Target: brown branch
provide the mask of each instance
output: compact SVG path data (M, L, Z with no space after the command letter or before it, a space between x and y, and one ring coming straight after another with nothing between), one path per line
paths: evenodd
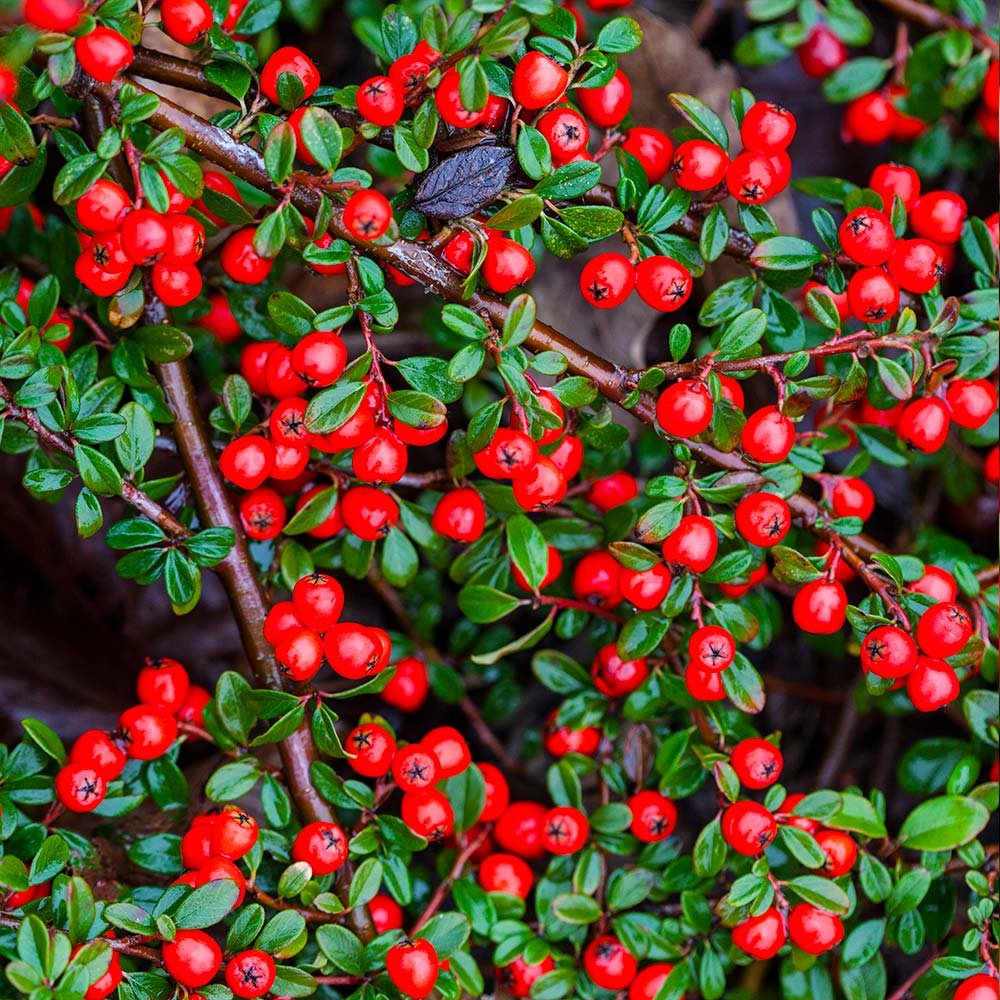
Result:
M998 43L980 28L967 25L957 18L919 0L877 0L881 4L899 17L921 26L932 32L938 31L959 30L968 33L976 47L991 54L995 58L998 53Z
M410 932L410 936L415 935L434 915L440 907L450 889L453 882L461 876L467 863L490 835L491 825L486 825L463 849L458 855L450 872L438 885L423 911L414 924Z

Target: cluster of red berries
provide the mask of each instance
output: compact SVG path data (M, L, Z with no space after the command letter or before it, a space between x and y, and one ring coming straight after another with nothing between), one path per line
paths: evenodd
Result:
M524 246L497 230L485 226L479 228L485 243L485 253L480 272L490 289L499 294L503 294L530 280L535 272L535 261L530 251ZM477 249L476 237L467 230L461 230L445 244L441 253L442 259L460 274L467 275L471 273Z
M161 174L169 199L167 214L161 214L148 207L136 207L124 189L112 180L101 178L80 197L75 206L78 224L91 235L80 234L82 251L75 264L75 274L83 285L98 296L109 297L118 293L129 283L135 267L149 267L153 290L167 306L187 305L202 291L202 277L197 264L205 248L205 231L201 222L187 211L195 202L181 193L166 176Z
M209 934L201 930L178 930L171 941L164 942L162 949L164 967L178 984L189 989L206 986L215 978L222 966L224 957L221 947ZM235 996L242 998L258 998L269 992L276 978L276 965L271 955L259 949L248 949L232 955L226 960L225 977L226 984ZM202 1000L202 993L191 992L186 994L190 1000Z
M326 661L337 675L352 680L365 679L376 675L388 664L391 648L389 636L383 629L339 620L344 604L344 592L339 582L331 575L315 572L300 579L293 588L291 600L275 603L264 622L264 637L273 647L281 669L291 680L302 682L311 679Z
M179 722L201 726L203 709L211 699L210 693L200 686L191 684L186 669L177 661L169 658L147 659L137 678L137 694L141 702L122 713L116 731L88 730L77 739L70 751L67 764L57 773L54 789L61 804L70 811L84 813L96 809L106 797L109 784L120 776L130 758L142 761L155 759L166 753L177 737Z

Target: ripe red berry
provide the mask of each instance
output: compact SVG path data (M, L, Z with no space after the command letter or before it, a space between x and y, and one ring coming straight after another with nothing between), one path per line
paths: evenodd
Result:
M378 489L367 486L357 486L347 491L340 500L340 510L346 527L359 538L369 541L376 541L385 537L397 522L399 517L399 507L393 497Z
M919 198L909 215L909 225L916 234L939 243L952 244L959 240L968 211L966 201L959 195L951 191L930 191Z
M586 116L595 124L603 128L607 128L618 125L628 113L632 99L632 88L629 79L622 70L618 69L610 81L602 86L594 88L576 88L573 96Z
M55 793L64 807L73 812L82 813L89 812L99 806L106 796L107 788L105 778L96 770L89 766L75 763L68 763L57 774L55 780Z
M528 801L512 802L506 812L497 822L493 832L497 844L506 850L525 858L537 858L544 854L545 850L541 839L544 816L547 810L540 804Z
M597 690L609 698L617 698L627 695L641 685L648 676L648 665L645 659L640 657L633 660L623 660L618 654L614 644L607 644L600 649L592 665L591 673Z
M864 323L879 323L887 321L897 312L899 305L899 288L895 280L884 270L878 267L868 267L857 271L848 282L848 302L851 313L856 319Z
M545 456L539 456L535 463L525 472L515 477L513 487L513 497L523 509L530 511L543 511L560 502L566 496L567 484L564 475L552 460Z
M70 763L95 771L106 781L112 781L120 775L127 762L127 757L119 743L112 735L101 730L92 729L86 731L74 742L69 758Z
M829 29L822 24L818 24L811 29L804 42L797 47L796 52L801 68L806 75L815 79L823 79L839 67L847 60L847 49L843 42Z
M694 573L704 573L714 562L718 547L718 536L714 525L708 518L701 515L685 515L675 529L663 542L662 551L664 560L669 564L685 567Z
M805 632L822 635L835 633L842 627L846 619L847 598L843 586L837 581L816 580L805 584L797 593L793 602L793 617L797 625Z
M985 973L979 973L961 981L953 996L953 1000L998 1000L1000 996L1000 985L995 976ZM991 66L996 67L995 61Z
M212 699L211 693L199 685L191 685L184 702L177 712L176 717L178 723L186 723L204 728L204 709Z
M211 856L194 874L193 885L198 888L211 882L224 881L232 882L237 887L237 895L232 908L240 907L245 897L246 880L239 868L229 859L219 856Z
M437 779L453 777L465 771L471 763L471 753L463 736L454 727L442 726L433 729L426 733L421 743L434 759Z
M212 10L204 0L163 0L160 11L163 28L166 34L180 44L190 46L201 40L212 26L213 22Z
M488 445L481 451L474 454L476 465L483 474L491 478L514 478L528 471L538 460L539 455L536 443L524 432L507 428L499 428Z
M304 681L313 677L323 664L324 649L322 640L317 631L298 625L283 632L275 645L275 656L283 673L295 681Z
M231 309L228 301L224 293L218 292L208 295L209 311L196 320L198 326L210 332L220 344L225 344L234 341L241 335L242 330Z
M134 57L132 45L118 32L104 25L99 25L90 33L77 38L75 42L75 52L78 63L88 75L99 81L108 83L131 64Z
M543 590L557 579L561 574L563 566L562 559L557 549L550 545L547 548L547 560L545 573L538 587L539 591ZM526 591L532 591L532 586L517 567L511 561L511 573L517 585Z
M130 262L136 265L146 266L154 263L166 253L170 243L170 229L165 217L147 208L139 208L128 213L121 224L121 248Z
M274 449L270 441L257 435L244 435L233 439L224 449L219 458L220 470L227 481L240 488L250 490L259 487L270 475L274 460Z
M935 659L946 659L961 652L973 634L972 620L966 611L955 603L939 603L926 610L918 621L916 631L917 642L924 653Z
M917 647L909 634L896 626L882 625L875 628L866 635L860 646L860 656L863 669L883 678L897 678L905 676L913 670L917 662Z
M179 930L172 941L164 943L162 953L165 967L170 976L180 985L188 987L198 987L206 985L215 977L221 965L222 953L220 946L207 934L200 930Z
M429 680L426 665L414 657L405 657L395 663L395 672L380 693L380 697L387 703L406 712L413 712L421 707L429 691Z
M761 804L751 801L739 801L728 807L722 816L722 830L723 836L729 846L742 855L753 856L761 854L773 841L777 833L777 824L772 813Z
M786 935L783 921L777 909L771 907L758 916L753 916L743 921L734 928L732 934L733 943L748 955L757 960L768 960L774 957L785 943Z
M794 116L782 106L766 101L758 101L748 109L740 126L740 135L744 147L749 150L762 151L769 154L786 149L794 137L796 130L796 122Z
M461 128L470 128L482 123L487 115L486 105L480 109L467 109L462 102L460 94L460 76L457 70L453 68L444 73L435 91L435 105L441 117L447 124Z
M328 628L323 640L323 650L327 661L337 675L353 680L368 679L381 671L387 664L391 649L387 634L380 628L342 622Z
M505 237L497 236L488 240L486 257L481 270L483 277L490 289L499 294L504 294L531 279L535 271L535 262L529 250L513 240Z
M151 760L163 755L176 739L177 733L177 724L175 718L165 710L153 706L137 705L126 710L119 718L119 726L129 757L140 760Z
M605 513L634 499L638 494L638 485L634 477L628 473L620 471L596 480L592 483L587 495L588 501L600 510Z
M711 425L714 409L711 394L704 382L691 380L679 380L666 388L657 399L657 422L666 433L674 437L685 438L694 437L706 430Z
M891 221L885 213L868 206L861 206L848 214L840 225L839 234L842 249L854 262L867 266L882 264L889 260L895 244L895 236Z
M200 270L193 264L183 263L175 264L159 262L152 266L152 284L154 292L167 307L178 307L188 304L202 292L202 279Z
M779 749L771 742L758 738L748 738L739 742L732 750L730 761L742 784L751 790L758 790L772 786L780 777L783 766L783 757Z
M85 3L72 0L25 0L22 11L25 22L38 30L65 33L70 31L77 26L86 7Z
M525 861L513 854L501 853L494 853L487 856L480 864L478 871L478 880L483 889L488 892L500 892L523 899L527 898L534 881L534 873Z
M831 504L835 514L839 517L855 516L865 520L873 513L875 506L875 499L873 491L863 480L856 478L842 478L837 481L831 495Z
M102 178L98 180L78 200L75 206L80 226L94 233L104 233L116 230L132 207L131 199L121 186L110 180Z
M205 244L205 230L201 223L191 215L176 213L167 216L168 242L161 261L165 264L192 264L201 258ZM197 289L201 288L200 275L197 281ZM226 301L223 296L222 301Z
M294 861L308 863L315 875L321 876L337 871L347 859L347 839L340 827L333 823L316 821L308 824L296 835L292 846L291 855Z
M380 935L392 930L401 929L403 925L404 914L399 904L390 896L384 893L378 893L369 902L369 912L376 929L376 934Z
M83 996L83 1000L104 1000L116 991L123 978L123 972L117 952L112 952L110 962L105 972L89 986ZM79 944L71 953L71 959L84 946ZM109 931L106 936L113 937L115 932Z
M620 991L626 989L636 977L638 967L636 959L616 936L605 934L593 939L583 953L583 962L584 970L596 986L604 990Z
M585 814L575 808L567 806L562 806L549 809L543 821L542 842L546 850L555 855L570 855L580 850L586 842L589 832L589 823Z
M850 872L853 867L858 855L857 845L851 836L843 831L831 830L822 830L815 834L815 838L826 857L823 867L824 874L830 878L838 878Z
M356 98L358 110L367 121L382 126L391 126L398 122L404 110L404 95L403 88L388 76L375 76L362 83L357 89Z
M339 582L332 576L318 572L314 572L297 581L292 590L292 603L297 617L303 625L322 633L338 621L344 605L344 591Z
M188 693L189 679L187 671L182 664L172 658L148 658L137 679L137 694L142 703L161 708L171 713L176 713Z
M783 461L789 453L795 442L795 428L791 420L781 414L777 407L769 406L757 410L748 417L741 432L741 447L748 457L762 464L771 464Z
M846 137L870 145L879 144L890 138L896 118L896 110L882 93L872 92L861 96L850 103L845 110L843 124Z
M623 303L629 296L635 287L636 281L636 271L629 259L621 254L613 253L602 253L585 263L580 275L580 288L584 299L596 308L603 309L615 308Z
M736 653L736 645L732 634L726 629L717 625L706 625L696 629L689 638L687 646L690 662L697 667L706 671L719 672L725 669L732 663Z
M650 184L659 183L670 168L674 148L669 136L657 129L638 126L628 130L620 148L634 156L639 160Z
M922 594L931 598L936 602L954 602L958 592L957 582L950 572L939 566L928 564L924 568L922 577L909 585L908 589L913 592Z
M949 384L946 394L946 400L951 412L951 419L960 426L973 429L981 427L990 419L998 404L998 394L993 385L985 379L972 380L956 379Z
M924 656L919 656L915 667L907 677L906 682L907 692L915 708L922 712L930 712L946 706L951 703L958 697L960 686L954 671L946 661Z
M533 984L545 975L555 969L555 964L551 956L546 956L536 964L529 964L520 954L510 963L496 970L496 979L498 984L503 990L503 995L515 998L527 998L531 996Z
M237 953L227 963L225 974L226 983L237 997L246 998L260 997L269 991L276 977L276 970L274 961L270 955L258 949L252 949Z
M871 175L868 187L881 196L884 212L889 213L892 209L895 196L900 198L908 212L912 210L920 195L920 177L912 167L894 163L885 163L875 167Z
M792 908L788 920L788 931L793 944L809 954L818 955L830 950L842 941L844 936L844 928L842 922L838 916L806 903L801 903Z
M408 457L407 447L387 428L377 427L367 440L355 448L352 460L352 468L355 475L363 481L379 484L397 482L406 472Z
M508 783L502 771L495 765L481 761L477 766L484 780L485 786L485 792L483 809L479 817L479 823L491 823L499 819L506 811L509 805L510 797L510 791ZM443 756L444 748L439 744L436 750L436 755L440 761Z
M622 570L619 583L622 597L641 611L651 610L660 606L670 590L672 575L669 568L664 563L658 563L646 570Z
M672 312L682 307L690 296L693 286L693 282L690 272L683 265L669 257L663 256L651 256L640 261L635 270L637 292L644 302L651 307L663 312Z
M767 154L756 151L743 151L729 165L726 171L726 184L731 195L739 201L746 204L761 204L777 193L778 186L775 168Z
M188 869L199 869L212 855L211 843L214 824L216 819L216 815L200 815L194 818L190 827L182 837L180 847L182 864Z
M319 71L312 60L299 49L291 46L285 46L276 50L268 59L261 70L260 79L260 91L274 104L280 103L278 88L281 76L286 73L298 78L302 86L301 100L307 100L316 90L321 83Z
M392 946L386 954L386 969L391 981L401 993L416 1000L421 1000L432 992L437 981L439 969L439 960L433 945L427 940L412 940L405 938Z
M938 452L944 445L948 435L951 418L948 408L942 400L936 397L924 397L912 401L905 406L897 425L897 433L907 444L926 453Z
M211 828L211 854L234 860L241 858L254 846L258 837L258 824L252 816L240 807L228 804L215 818Z
M748 495L741 500L735 509L735 521L737 529L744 539L750 544L762 547L771 547L780 543L788 533L791 525L791 512L787 504L782 498L770 493L761 492Z
M565 91L568 81L568 73L552 59L538 51L529 51L516 65L511 84L512 95L515 101L524 107L533 110L543 108L558 101Z
M587 123L581 114L574 109L567 107L560 107L549 111L540 118L536 126L548 143L553 158L558 161L568 161L581 152L586 150L590 133Z
M340 376L346 363L347 355L343 341L337 333L332 331L316 331L305 336L292 349L291 366L296 375L309 386L322 388L333 384Z
M400 814L403 821L415 834L433 842L438 842L452 834L454 827L454 814L448 799L439 790L429 788L404 794L400 809Z
M715 144L706 140L694 139L683 142L677 147L670 165L670 171L677 185L683 189L694 192L706 191L717 186L725 178L730 162L724 150Z
M435 508L432 518L432 525L435 531L447 538L464 542L473 542L481 536L485 526L486 512L482 499L476 491L470 488L460 488L443 494Z
M670 836L676 826L678 815L677 809L672 800L652 789L647 789L634 794L628 799L627 804L632 814L632 819L629 829L636 838L644 843L658 842Z
M220 262L227 275L236 282L255 285L264 281L269 275L273 265L273 260L261 256L253 249L254 230L251 226L233 233L223 245L220 254Z
M543 743L547 752L553 756L560 757L572 752L587 755L593 755L601 745L601 731L593 726L575 730L557 723L557 712L553 711L547 718L543 732Z

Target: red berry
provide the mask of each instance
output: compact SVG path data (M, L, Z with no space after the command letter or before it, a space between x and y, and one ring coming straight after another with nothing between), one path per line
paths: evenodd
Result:
M362 83L357 89L356 98L358 110L367 121L382 126L391 126L398 122L404 110L404 96L403 87L388 76L375 76Z
M178 213L167 216L168 242L163 257L163 264L192 264L201 258L205 244L205 230L201 223L191 215ZM201 288L200 274L197 280L197 289ZM221 301L226 302L223 296Z
M292 602L297 617L303 625L322 633L338 621L344 605L344 591L340 584L334 577L318 572L314 572L297 581L292 590Z
M376 488L365 486L358 486L347 491L340 500L340 508L344 523L348 530L363 540L376 541L386 536L399 519L399 506L391 496Z
M643 843L659 842L670 836L676 826L678 815L677 809L672 800L654 790L643 790L628 798L627 804L632 814L630 829L633 835Z
M227 964L225 972L226 983L237 997L248 998L260 997L269 991L276 977L275 961L265 952L258 949L253 949L240 952L233 956Z
M153 265L152 272L152 284L154 292L167 307L178 307L188 304L202 292L202 277L199 269L191 263L170 264L161 262Z
M412 940L405 938L392 946L386 954L386 969L391 981L401 993L416 1000L421 1000L432 992L437 981L439 969L439 960L433 945L427 940Z
M867 266L882 264L888 260L892 253L895 241L895 234L889 218L886 214L869 206L861 206L848 214L841 224L839 231L841 245L845 253L855 262Z
M638 968L636 959L616 936L605 934L594 938L584 951L583 958L584 970L596 986L604 990L620 991L626 989L634 980Z
M897 312L899 305L899 288L895 281L886 271L879 267L867 267L859 270L849 279L847 292L849 308L853 317L864 323L879 323L887 321Z
M917 662L917 647L909 634L896 626L884 625L875 628L866 635L860 646L860 656L863 669L883 678L897 678L905 676L913 670Z
M719 672L725 669L732 663L736 653L736 645L732 634L726 629L717 625L708 625L697 628L692 634L687 645L690 662L698 668L709 672Z
M187 723L200 727L204 727L204 709L212 699L211 693L199 685L191 685L184 702L176 713L176 718L179 723Z
M189 46L201 40L213 25L213 12L205 0L164 0L161 4L161 20L165 33L178 43Z
M262 341L249 344L241 351L240 366L240 372L247 381L252 391L258 395L266 395L268 391L266 377L267 362L272 351L281 345L274 341Z
M80 226L94 233L103 233L116 230L132 207L131 199L123 188L112 181L103 178L96 181L89 190L78 199L75 206Z
M533 984L545 975L555 969L555 964L551 956L546 956L539 962L535 964L530 964L521 956L517 956L511 963L496 970L496 977L498 985L502 986L503 995L515 998L527 998L531 996Z
M240 488L250 490L259 487L270 475L274 460L274 448L268 440L257 435L243 435L228 443L219 457L220 470L227 481Z
M773 464L784 460L792 449L795 441L795 428L791 420L781 414L777 407L769 406L757 410L748 417L741 433L741 447L748 457L762 464Z
M489 854L481 863L478 872L478 879L483 889L488 892L500 892L523 899L527 898L534 881L534 874L526 862L516 855L503 853Z
M758 101L747 110L740 127L740 134L743 145L747 150L763 151L769 154L786 149L794 137L796 130L796 122L794 116L784 107L770 102Z
M260 91L274 104L280 103L278 88L280 77L286 73L298 78L302 86L302 100L308 100L320 85L320 75L316 65L299 49L288 45L276 50L268 59L261 70L260 79Z
M470 488L461 488L443 494L434 511L432 522L433 529L445 537L461 542L473 542L481 536L485 526L486 512L482 499L476 491Z
M111 960L105 972L89 986L83 996L83 1000L104 1000L116 991L123 978L123 972L117 952L111 951ZM72 958L83 946L79 944L71 953ZM114 937L113 931L109 931L107 937Z
M553 756L560 757L572 752L587 755L593 755L601 744L601 731L593 727L574 729L559 725L556 720L557 712L553 711L547 718L543 732L543 741L546 751Z
M757 960L768 960L774 957L786 942L786 933L782 919L777 909L771 907L758 916L753 916L737 925L732 932L733 943L748 955Z
M985 973L978 973L962 981L958 986L953 996L953 1000L998 1000L1000 996L1000 984L995 976ZM995 68L997 64L994 62L991 68Z
M837 581L816 580L805 584L797 593L793 602L793 617L797 625L805 632L822 635L835 633L840 630L846 619L847 598L843 586Z
M400 814L403 821L415 834L433 842L437 842L452 834L454 827L454 813L448 800L443 794L435 789L429 788L404 794L401 805Z
M570 855L580 850L586 842L589 832L589 825L586 815L577 809L566 805L548 810L543 821L542 842L546 850L555 855Z
M797 47L796 52L801 67L806 75L815 79L823 79L846 62L847 50L842 41L826 27L820 24L813 27L802 44Z
M905 406L897 425L897 433L907 444L926 453L938 452L944 445L948 435L951 417L948 408L942 400L936 397L924 397L912 401Z
M83 813L92 811L104 800L107 790L105 778L96 770L88 766L70 762L58 772L55 779L55 793L62 805L72 812Z
M739 742L732 750L730 761L742 784L753 791L769 787L779 779L783 766L783 757L779 749L769 741L758 738L748 738Z
M85 73L99 81L108 83L131 64L134 57L132 45L118 32L103 25L98 25L91 33L77 38L75 42L75 50L77 61Z
M172 941L164 943L162 953L165 967L170 976L180 985L188 987L199 987L207 984L213 979L221 966L222 956L221 948L208 934L200 930L179 930Z
M121 228L121 248L132 264L144 266L153 264L167 252L170 242L170 229L165 217L147 208L139 208L128 213L123 220Z
M620 578L620 587L623 598L628 601L641 611L651 610L660 606L668 593L673 579L670 570L664 563L658 563L646 570L629 570L623 568Z
M918 621L916 631L917 642L924 653L935 659L946 659L961 652L973 634L973 628L971 618L965 610L955 603L938 603L925 611Z
M615 253L603 253L593 258L586 263L580 275L580 288L584 299L596 308L603 309L615 308L627 299L635 287L636 279L636 271L628 257Z
M648 676L648 666L644 657L625 661L618 655L614 643L601 647L592 665L591 673L597 690L609 698L617 698L628 694L642 684Z
M426 666L419 660L414 657L406 657L395 663L395 672L379 695L388 704L407 712L415 711L421 707L429 691L429 680Z
M638 485L634 477L625 472L618 472L596 480L592 483L587 495L588 501L600 510L605 513L634 499L638 494Z
M177 735L177 723L173 716L166 711L154 706L138 705L124 711L119 719L119 726L130 757L140 760L150 760L162 756L173 743Z
M743 151L731 162L726 171L726 184L731 195L743 204L761 204L777 193L778 185L775 170L768 155L758 151Z
M223 245L220 254L220 262L227 275L236 282L247 284L259 284L267 278L273 266L273 260L261 256L253 249L254 230L251 226L238 231L229 237Z
M545 107L556 102L564 94L568 81L568 72L547 56L538 51L529 51L518 63L515 68L511 84L512 94L515 101L524 107L533 110Z
M923 576L918 580L910 584L908 588L911 592L923 594L931 598L936 602L953 602L957 596L958 590L957 583L951 573L939 566L929 564L924 567Z
M311 629L299 626L284 631L275 646L275 656L283 672L295 681L305 681L313 677L322 665L324 653L323 642L318 633Z
M378 936L391 930L402 929L404 916L402 908L392 897L384 893L379 893L370 900L368 908Z
M189 686L189 678L186 669L177 661L169 658L147 659L137 678L137 694L142 703L160 708L172 713L177 711L185 699Z
M620 147L638 159L650 184L658 183L670 168L674 148L669 136L657 129L638 126L629 129Z
M347 859L347 839L340 827L333 823L325 822L312 822L303 827L296 836L292 846L291 855L294 861L308 863L314 874L320 876L332 873L339 869Z
M961 427L976 429L983 426L989 419L997 408L999 395L993 385L985 379L971 380L955 379L949 384L946 394L947 405L950 407L952 420Z
M231 309L224 293L219 292L208 295L209 311L197 319L197 325L211 333L219 343L224 344L234 341L241 335L242 330Z
M592 88L576 88L573 96L586 116L596 125L607 128L620 124L628 113L632 99L632 88L629 79L619 68L609 82L600 87Z
M379 484L397 482L406 472L408 457L407 447L388 428L378 427L365 442L355 448L352 460L352 468L355 475L363 481Z
M541 839L544 818L547 810L540 804L528 801L511 802L505 814L497 821L493 832L497 844L506 850L525 858L537 858L544 854L545 850Z
M834 830L820 830L814 837L826 856L823 868L824 874L830 878L838 878L850 872L853 867L858 855L857 845L851 836L845 832Z
M690 663L685 672L684 679L686 691L698 701L715 701L724 699L726 695L722 680L721 671L711 671L700 667L694 663Z
M523 509L530 511L543 511L560 502L566 496L567 484L564 475L552 460L545 456L539 456L535 463L525 472L515 477L513 485L513 497Z
M715 144L706 140L694 139L681 143L674 154L670 167L670 171L677 185L683 189L694 192L706 191L717 186L725 178L730 162L724 150Z
M96 771L106 781L112 781L120 775L127 762L127 756L116 739L109 733L95 729L85 731L74 743L69 758L70 763Z
M485 784L485 796L483 809L478 822L485 823L495 822L506 812L510 798L510 790L506 779L501 770L493 764L483 762L476 765L483 777ZM436 753L440 761L443 749L439 747Z
M791 512L787 504L782 498L770 493L761 492L748 495L741 500L735 509L735 522L738 531L748 543L761 547L771 547L780 543L786 537L791 525Z
M579 153L586 150L589 137L589 127L580 113L570 107L561 107L549 111L540 118L536 126L548 143L554 160L567 161Z
M233 905L234 909L240 906L244 900L246 887L246 879L238 867L230 860L221 856L211 856L195 873L194 886L199 887L216 881L230 881L236 886L238 891L236 899Z
M442 726L430 730L420 743L432 756L435 762L435 768L438 779L453 777L465 771L471 763L471 754L463 736L454 727Z
M392 221L392 208L387 199L380 192L369 189L364 189L351 195L343 209L343 224L358 240L369 241L379 239L387 232Z
M442 77L435 91L435 105L441 117L447 124L461 128L470 128L482 123L487 115L487 106L477 110L467 109L462 102L460 94L460 75L456 69L449 69Z
M900 198L908 212L912 210L920 195L920 177L912 167L894 163L885 163L874 167L868 186L881 197L884 211L887 213L891 211L896 195Z
M25 0L23 7L23 16L26 23L39 30L65 33L70 31L77 26L86 7L85 3L68 0Z
M909 215L909 224L916 234L939 243L952 244L959 240L968 211L967 204L961 196L951 191L930 191L920 197Z
M839 944L844 936L843 924L838 916L806 903L800 903L791 910L788 919L788 931L793 944L809 954L816 955L822 954Z
M387 634L380 628L342 622L329 628L324 636L323 645L324 654L332 669L340 676L353 680L367 679L379 673L387 664L391 649Z
M885 96L877 92L873 92L861 96L850 103L845 110L843 123L846 136L862 143L872 145L884 142L891 136L897 113Z
M762 805L751 801L739 801L726 808L722 818L722 831L724 839L737 853L748 856L760 855L773 841L777 833L777 825L772 813Z
M211 854L234 860L241 858L256 844L258 835L258 825L255 819L246 811L235 805L227 805L215 819L211 827Z
M685 567L694 573L703 573L713 564L718 548L718 536L714 525L708 518L701 515L685 515L677 526L663 542L662 551L664 560L669 564Z
M906 685L907 692L915 708L922 712L930 712L946 706L951 703L958 697L960 686L954 671L946 661L919 655L915 669L907 676Z
M535 271L535 262L529 250L513 240L503 237L493 237L488 240L486 257L481 270L483 277L490 289L499 294L504 294L531 279Z
M690 296L693 286L693 281L690 273L683 265L669 257L663 256L651 256L640 261L635 270L636 280L636 288L640 297L648 306L663 312L673 312L682 307Z
M547 561L545 573L538 587L539 591L543 590L560 576L563 566L562 559L557 549L550 545L547 549ZM517 567L511 561L511 570L513 578L519 587L526 591L532 591L532 586Z
M669 386L659 397L657 403L657 423L669 435L682 438L694 437L706 430L711 424L714 409L711 394L704 382L689 380L680 380Z

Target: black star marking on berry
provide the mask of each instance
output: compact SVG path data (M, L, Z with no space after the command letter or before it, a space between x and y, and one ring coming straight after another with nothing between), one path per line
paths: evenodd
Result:
M667 829L667 823L666 819L661 813L656 816L647 823L647 829L649 833L658 836L662 834Z
M548 824L546 830L546 836L557 842L565 841L569 836L569 832L566 828L562 818Z
M726 651L724 647L709 643L707 650L703 652L701 658L704 663L716 664L725 657Z
M865 216L857 216L850 220L848 227L853 236L857 236L862 232L871 229L871 221Z
M670 173L675 176L684 170L683 156L677 156L672 161L669 168Z
M241 979L243 984L251 986L255 988L260 985L261 974L260 970L255 966L241 968Z
M675 301L682 299L687 293L687 284L681 279L675 277L672 281L667 293L667 297Z
M82 801L86 801L90 798L96 796L98 792L98 788L97 783L89 779L84 779L80 785L75 788L75 791Z
M782 533L784 526L783 520L777 515L775 515L768 524L765 529L767 536L771 538L778 537Z
M381 96L384 92L383 85L379 82L373 82L366 85L365 92L366 96L371 97L376 97Z
M360 731L362 732L355 733L352 739L354 746L358 748L369 748L372 744L371 734L367 731Z
M423 782L427 780L427 767L415 760L411 760L407 765L403 773L406 778L411 782Z
M245 812L241 811L236 813L234 818L241 827L250 827L253 823L253 819Z
M249 520L252 527L259 531L264 531L271 527L273 522L273 518L270 512L265 510L255 510L252 514Z
M280 422L281 429L288 435L298 438L305 436L305 424L298 414L293 412L289 412L283 416Z
M964 627L968 625L970 622L969 616L959 606L954 606L948 610L948 617L951 621Z
M325 829L320 832L324 842L323 846L326 850L331 851L339 850L341 843L341 838L328 829Z
M595 280L588 288L588 291L593 301L603 301L608 295L609 291L607 286L601 285Z
M369 235L377 230L378 226L377 222L373 217L369 216L364 218L359 218L358 221L360 228L360 232L365 235Z
M568 123L561 126L561 137L568 142L574 142L578 140L580 135L579 128L572 124Z
M866 310L865 316L867 320L875 322L881 321L887 314L885 307L877 307Z
M874 661L881 660L887 652L887 643L880 639L873 639L868 642L867 647L869 658Z
M742 198L750 202L762 200L763 194L763 190L758 182L754 182L750 184L744 184L741 189Z
M109 263L110 257L106 244L95 244L94 259L97 264L102 267L106 266Z

